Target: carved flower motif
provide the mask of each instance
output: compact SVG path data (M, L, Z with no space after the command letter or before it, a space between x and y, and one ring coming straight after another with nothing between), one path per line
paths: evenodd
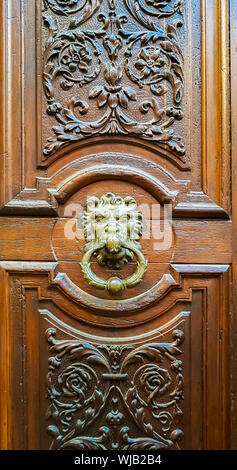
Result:
M164 59L161 56L160 58L161 52L160 48L151 47L147 47L142 49L139 55L139 58L135 64L135 66L140 72L141 70L141 78L147 78L148 76L160 73L160 69L165 63Z
M163 369L156 365L147 365L144 369L141 375L140 380L140 384L148 396L147 403L153 402L155 406L154 399L158 393L160 395L164 394L171 384L171 378L169 373L167 370Z
M124 87L122 88L121 84L122 74L123 74L121 66L112 64L113 65L106 66L104 74L107 85L103 86L96 86L91 89L89 94L89 98L97 98L97 102L99 109L107 104L108 104L111 109L115 108L119 105L123 107L123 108L127 108L129 99L130 100L136 101L136 94L132 87Z
M92 60L90 51L87 47L74 44L72 44L67 48L67 52L62 56L62 64L67 65L70 71L73 72L78 68L81 72L85 73L88 71L88 67Z
M58 376L58 383L62 392L65 396L76 397L81 403L85 398L85 394L89 387L89 385L92 379L88 371L83 368L80 364L73 364L75 365L68 366L64 372Z

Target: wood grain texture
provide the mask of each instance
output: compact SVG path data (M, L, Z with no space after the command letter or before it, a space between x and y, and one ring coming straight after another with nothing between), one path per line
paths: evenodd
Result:
M0 415L0 441L2 449L95 448L136 448L227 449L237 446L236 345L236 145L236 0L207 0L193 1L90 0L86 8L78 1L2 0L0 7L0 39L3 53L0 59L0 109L2 126L0 134L1 172L0 205ZM139 243L148 266L145 276L137 286L117 293L113 298L107 290L98 291L83 278L80 267L86 243L82 217L88 197L100 198L109 191L123 198L131 195L146 218ZM116 266L100 265L91 255L91 268L102 280L117 276L122 279L132 275L137 267L136 257L118 270ZM157 246L157 226L163 227L166 206L169 202L172 215L172 239L168 249ZM57 412L55 389L68 419L63 423ZM232 163L230 164L230 121L232 125ZM128 24L120 15L121 11L129 18ZM46 397L46 382L51 393ZM75 374L76 382L71 382L71 374ZM97 392L93 389L98 380Z
M230 138L229 115L229 91L230 87L229 80L229 42L228 38L229 34L228 28L229 20L229 9L227 0L220 2L201 0L202 16L202 114L202 170L203 190L214 202L222 207L228 212L230 211L229 199L230 189L230 175L229 152Z
M1 217L1 229L2 233L1 240L0 260L11 260L34 261L38 260L47 261L59 260L66 261L79 261L79 255L83 253L78 240L66 240L64 236L64 226L68 219L59 219L37 218ZM186 262L216 263L217 259L220 263L231 263L231 240L232 224L220 221L185 221L174 221L175 241L175 254L172 260L177 263ZM150 240L142 240L143 248L150 262L169 262L170 253L164 252L156 253L152 248L152 239ZM53 253L51 241L53 240L54 251ZM80 244L83 245L83 239Z
M230 341L231 347L229 355L230 365L230 379L231 385L230 403L231 408L230 412L231 418L231 445L234 450L237 446L237 363L237 337L236 333L237 329L237 300L236 296L237 278L237 189L237 155L236 151L237 139L237 115L236 108L237 104L236 100L237 86L236 74L237 66L236 39L237 41L237 4L236 0L231 0L230 5L231 31L230 29L231 37L231 103L232 127L231 132L232 140L231 144L232 158L232 188L233 232L232 274L233 290L233 300L231 314Z

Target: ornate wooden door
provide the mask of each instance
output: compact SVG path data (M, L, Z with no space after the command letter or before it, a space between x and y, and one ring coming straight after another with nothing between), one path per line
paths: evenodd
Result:
M1 63L1 105L2 121L0 238L1 312L1 447L7 449L223 449L230 447L230 389L231 304L230 299L232 248L231 241L230 150L229 127L229 13L227 0L2 0L1 5L1 32L3 56Z

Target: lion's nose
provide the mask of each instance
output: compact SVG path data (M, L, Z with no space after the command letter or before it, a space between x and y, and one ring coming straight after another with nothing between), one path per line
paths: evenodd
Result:
M112 253L117 253L120 249L120 241L117 235L118 230L117 229L117 224L114 222L112 222L108 224L106 232L107 233L107 237L106 246L108 251Z

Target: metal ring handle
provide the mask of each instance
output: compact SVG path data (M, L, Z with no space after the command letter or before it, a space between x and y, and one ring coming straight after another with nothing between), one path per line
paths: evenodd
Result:
M112 294L115 294L120 292L126 288L132 288L136 286L140 283L144 276L146 272L147 268L147 261L141 251L135 247L132 243L121 241L121 246L130 250L133 251L137 258L137 267L134 273L123 280L118 277L112 277L107 280L105 280L96 275L91 269L90 265L90 261L91 257L95 251L104 247L105 243L96 245L86 252L82 259L80 264L82 271L83 276L89 284L98 289L107 290Z

